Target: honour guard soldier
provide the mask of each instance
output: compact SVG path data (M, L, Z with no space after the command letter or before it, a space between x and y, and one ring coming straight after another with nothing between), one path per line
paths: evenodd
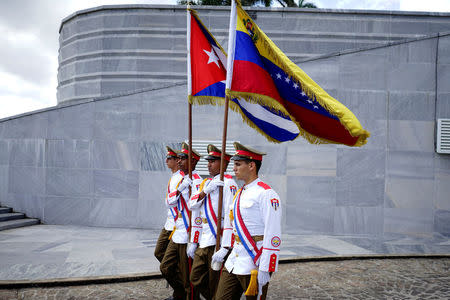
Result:
M176 207L170 207L168 204L168 195L176 190L177 183L181 180L184 175L178 168L178 157L176 152L168 146L166 146L167 151L166 160L166 164L171 171L172 171L172 175L170 179L167 187L166 194L165 203L168 208L167 214L167 218L163 229L162 229L157 242L154 253L155 257L161 262L163 258L168 244L169 244L170 236L173 230L175 225L175 221L178 216L178 211Z
M211 270L211 258L215 250L217 231L217 223L219 195L219 187L223 185L223 192L222 221L226 211L229 212L225 208L229 206L237 190L237 185L230 175L224 175L224 182L220 180L220 174L221 151L215 146L210 143L207 147L208 156L204 157L208 162L208 168L211 178L204 179L201 185L199 191L191 196L191 207L194 209L199 208L200 214L195 220L193 217L194 226L200 226L201 232L200 236L196 235L191 235L191 242L188 248L188 255L194 259L190 276L190 280L193 285L203 296L206 300L213 299L218 283L220 271ZM231 155L225 153L225 170L230 160ZM221 222L221 229L223 227Z
M257 299L257 295L261 295L261 299L265 299L271 274L277 271L281 240L281 209L279 196L272 188L257 176L262 163L262 158L265 154L235 142L236 153L232 158L234 162L234 170L236 178L244 181L244 186L237 192L233 202L229 207L230 212L225 219L225 229L229 226L233 228L234 244L225 264L219 283L215 299L239 299L245 290L246 299ZM222 248L213 255L212 261L222 261L233 243L231 238L224 239L222 241Z
M190 294L189 267L188 259L186 251L191 223L190 217L191 212L188 206L189 200L189 186L192 190L192 193L196 193L202 181L201 178L195 170L195 167L200 158L200 154L196 151L192 149L192 159L191 163L192 169L192 181L189 177L188 172L188 160L189 146L183 142L182 148L178 153L178 166L184 175L177 184L175 191L169 194L168 199L168 205L172 207L176 207L178 211L178 217L175 223L175 229L172 236L160 265L160 269L163 276L169 283L174 290L173 299L189 299Z

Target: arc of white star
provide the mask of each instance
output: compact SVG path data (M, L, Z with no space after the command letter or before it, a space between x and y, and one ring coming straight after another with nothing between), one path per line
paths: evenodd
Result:
M313 107L314 109L318 109L318 106L314 105Z
M302 96L306 96L306 95L303 90L301 94Z
M294 89L297 89L298 88L298 84L296 83L293 84Z
M290 82L290 78L288 77L286 77L285 80L286 83L289 83Z
M281 79L281 74L277 73L277 75L276 73L277 79Z
M308 99L307 102L311 104L314 103L312 101Z
M212 48L211 51L203 50L208 56L209 58L207 64L214 63L220 68L220 66L218 60L219 60L215 53L214 52Z

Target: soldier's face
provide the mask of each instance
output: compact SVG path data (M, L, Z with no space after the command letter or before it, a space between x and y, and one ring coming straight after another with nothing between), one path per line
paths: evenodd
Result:
M188 171L189 166L188 165L188 158L179 158L178 162L178 166L180 170L181 170L185 173L189 172ZM192 170L194 170L196 166L197 162L196 160L192 158L191 162L192 168Z
M235 175L237 179L247 181L245 180L251 176L251 166L252 162L249 163L245 161L235 160L234 163L234 168L233 168Z
M210 176L215 176L220 173L220 159L215 159L217 160L208 160L208 169Z
M167 158L166 159L166 164L169 169L173 169L179 167L177 166L178 158L173 157L169 157Z

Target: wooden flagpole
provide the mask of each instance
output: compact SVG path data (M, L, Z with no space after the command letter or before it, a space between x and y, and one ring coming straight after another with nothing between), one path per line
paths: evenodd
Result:
M220 180L224 182L225 162L226 141L227 135L227 129L228 113L229 99L227 95L225 99L224 118L223 125L222 146L221 153L220 176ZM219 192L217 221L216 244L216 251L218 251L220 247L221 241L222 229L222 225L223 191L223 186L219 186Z

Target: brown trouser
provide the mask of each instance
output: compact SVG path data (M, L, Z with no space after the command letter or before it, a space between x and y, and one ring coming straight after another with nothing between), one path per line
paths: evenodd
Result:
M229 273L224 266L220 278L219 283L215 297L216 300L226 300L230 299L235 300L239 300L242 294L242 293L246 291L250 282L251 275L238 275ZM266 298L269 282L263 288L262 295L260 299L265 300ZM256 300L258 296L246 296L246 300Z
M198 248L195 253L190 276L190 280L196 290L208 300L213 298L215 294L217 287L219 279L220 271L215 271L211 269L211 259L213 254L215 250L215 246L211 246L203 248Z
M160 233L159 237L157 241L154 253L154 256L159 260L157 261L161 262L164 256L166 250L169 243L169 238L172 231L169 231L164 228L163 228Z
M175 243L171 240L168 245L163 259L162 260L160 266L160 270L163 276L168 282L170 286L174 289L173 297L177 299L190 299L189 265L187 254L186 252L187 244L179 244Z

